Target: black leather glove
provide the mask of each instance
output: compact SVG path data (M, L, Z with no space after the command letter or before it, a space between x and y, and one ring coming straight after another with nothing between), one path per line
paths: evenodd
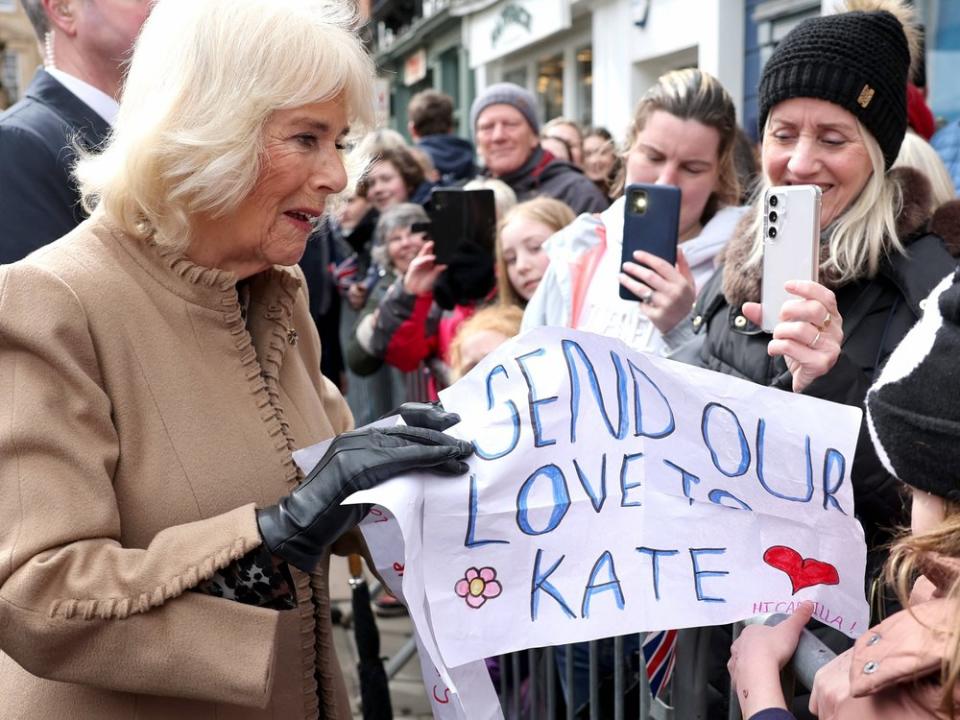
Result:
M345 433L336 437L321 459L309 474L294 490L275 505L257 510L257 522L264 542L273 554L306 572L311 572L327 546L360 521L369 507L361 505L341 505L342 501L356 491L370 488L392 477L416 470L425 470L442 475L454 476L467 472L467 465L462 460L473 453L471 444L431 429L417 427L398 426L382 429L366 429Z
M432 403L420 402L406 402L382 416L380 419L396 415L400 415L406 425L416 427L426 428L443 432L461 421L458 414L445 411L441 403L437 401Z
M447 269L438 277L434 286L434 299L441 308L451 310L457 305L463 305L486 298L494 288L496 279L492 253L474 243L466 242L459 246L448 263Z

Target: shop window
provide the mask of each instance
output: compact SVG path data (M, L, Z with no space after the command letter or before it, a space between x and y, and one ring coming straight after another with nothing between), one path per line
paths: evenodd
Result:
M528 87L527 76L527 71L526 67L517 67L504 72L502 76L502 81L512 83L521 87L526 88Z
M542 117L546 121L563 114L563 54L558 54L540 61L537 66L537 81L536 92Z
M592 126L592 48L588 45L577 50L575 55L576 67L576 81L577 101L576 106L580 112L580 121L584 127Z
M0 85L7 95L6 100L11 104L17 101L20 96L19 80L20 70L19 55L15 52L8 51L1 54L0 59L2 62L2 66L0 66Z

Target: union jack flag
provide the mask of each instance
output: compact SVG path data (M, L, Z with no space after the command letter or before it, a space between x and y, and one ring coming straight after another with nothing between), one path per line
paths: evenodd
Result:
M668 686L674 667L678 630L666 630L647 634L642 645L643 658L649 685L652 697L659 698Z

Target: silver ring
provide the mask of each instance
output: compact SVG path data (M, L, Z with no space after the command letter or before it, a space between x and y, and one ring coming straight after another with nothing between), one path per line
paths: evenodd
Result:
M651 304L654 294L654 290L648 290L641 298L641 302L645 304Z
M809 348L814 348L818 342L821 336L821 332L822 331L818 330L814 338L809 344Z

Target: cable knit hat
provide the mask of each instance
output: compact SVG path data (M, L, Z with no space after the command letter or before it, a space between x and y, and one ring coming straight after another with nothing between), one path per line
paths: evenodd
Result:
M822 99L840 106L852 113L869 131L877 141L883 153L886 169L890 168L895 160L907 127L907 84L911 60L911 47L919 42L909 10L896 0L847 0L849 11L805 20L790 32L778 45L764 68L759 87L759 128L762 135L771 108L785 100L802 97Z
M537 106L535 97L527 90L513 83L505 82L492 85L485 89L481 94L477 96L472 104L470 114L470 123L475 132L480 113L490 105L501 104L507 104L517 109L524 117L535 133L539 134L540 125L537 116Z
M960 355L960 269L940 282L925 302L924 316L908 333L891 356L866 398L868 426L879 458L890 473L911 486L960 503L960 404L957 400L960 378L956 360Z

